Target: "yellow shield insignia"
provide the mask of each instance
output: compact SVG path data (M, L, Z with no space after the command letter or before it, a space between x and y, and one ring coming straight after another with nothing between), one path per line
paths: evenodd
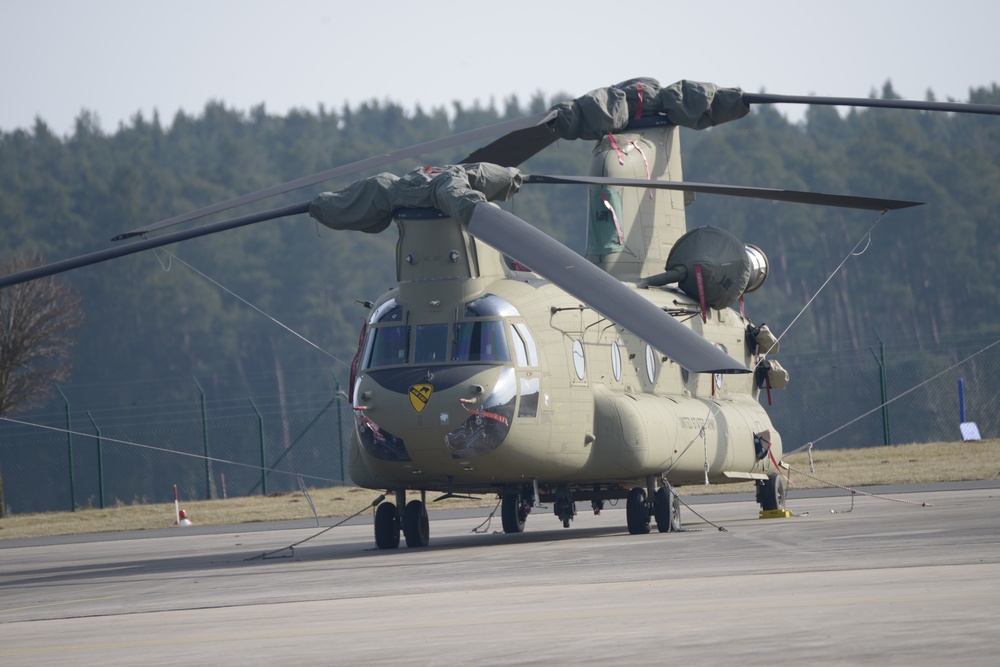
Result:
M433 386L429 384L419 384L410 386L408 394L411 405L417 413L421 413L424 409L429 401L433 392Z

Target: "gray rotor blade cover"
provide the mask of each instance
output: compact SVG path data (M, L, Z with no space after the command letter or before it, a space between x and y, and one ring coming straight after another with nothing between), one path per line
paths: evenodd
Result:
M623 327L675 361L690 372L737 373L749 372L745 366L641 296L637 291L629 288L584 258L514 215L486 203L476 204L468 229L470 234L532 269L597 312Z

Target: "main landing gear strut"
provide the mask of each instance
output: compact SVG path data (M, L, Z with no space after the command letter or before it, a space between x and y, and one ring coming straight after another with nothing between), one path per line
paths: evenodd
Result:
M399 547L401 530L408 547L423 547L429 545L429 519L426 507L426 492L421 490L421 500L412 500L407 504L405 490L396 490L396 503L386 502L379 504L376 510L374 527L376 546L380 549L394 549Z
M626 493L621 486L594 484L592 488L574 488L564 485L540 487L537 483L533 487L510 488L501 493L504 533L514 533L523 531L525 518L533 507L541 507L540 503L552 503L553 513L568 528L576 513L576 502L590 500L595 514L600 514L606 500L616 500L626 498L626 520L630 534L648 534L654 521L659 532L681 531L680 499L662 475L646 477L646 487L635 487Z
M627 497L626 506L626 519L630 534L645 534L650 532L653 518L659 532L681 531L680 506L679 498L667 482L661 478L657 489L655 477L648 477L647 482L647 489L640 487L635 487L631 489ZM652 501L648 500L651 494Z

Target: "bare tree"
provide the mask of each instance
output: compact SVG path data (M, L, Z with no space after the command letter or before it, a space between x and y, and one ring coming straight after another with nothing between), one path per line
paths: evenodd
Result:
M72 364L70 349L74 341L69 332L80 324L83 318L79 295L52 276L0 289L0 416L41 405L52 390L53 384L68 379ZM0 261L0 275L6 275L41 265L43 261L39 256L20 253ZM2 490L2 475L0 475L0 518L7 512Z

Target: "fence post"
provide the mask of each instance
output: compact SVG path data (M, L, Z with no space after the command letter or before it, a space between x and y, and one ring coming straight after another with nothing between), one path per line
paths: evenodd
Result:
M264 426L263 418L256 406L251 396L249 401L258 417L258 425L260 450L261 483L262 491L262 495L267 496L267 471L265 451Z
M875 354L874 350L869 348L879 366L880 372L881 404L881 408L883 427L883 442L886 447L891 444L888 413L888 405L886 375L885 357L884 342L879 334L877 330L874 331L879 340L880 344L879 356Z
M343 439L342 410L342 405L338 403L337 417L339 450L341 467L341 482L346 485L346 465ZM341 394L341 386L338 379L336 382L336 394L339 398Z
M205 465L206 493L206 499L212 499L212 477L210 456L209 451L207 421L207 415L205 393L196 377L192 376L200 394L200 401L202 422L203 442L203 450Z
M75 512L76 508L75 501L75 486L74 461L71 416L70 405L68 399L60 387L56 384L56 388L62 397L65 403L66 424L68 455L69 479L69 486L71 505L71 511Z
M99 497L99 505L100 509L105 509L105 503L104 479L103 470L103 448L101 431L89 411L87 411L87 415L91 422L96 432L97 438L97 454Z

